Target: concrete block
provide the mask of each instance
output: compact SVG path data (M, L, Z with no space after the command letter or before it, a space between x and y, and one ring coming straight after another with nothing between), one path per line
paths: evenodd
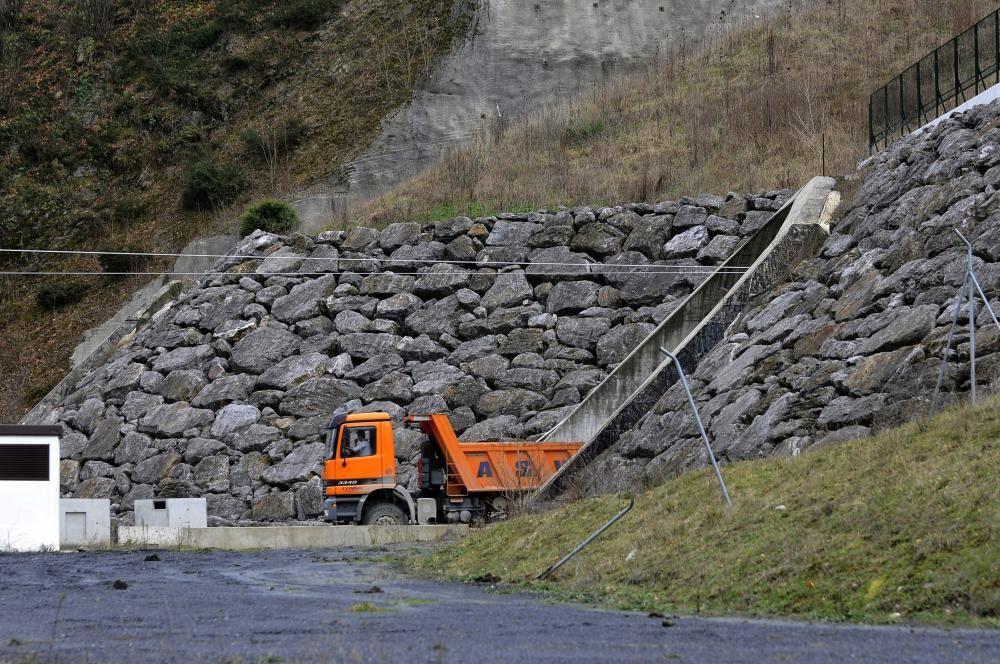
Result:
M59 520L61 545L70 547L81 546L110 546L112 542L111 533L110 499L60 499Z
M169 499L158 499L136 500L134 511L135 525L139 527L178 528L207 528L207 504L205 498L195 498Z
M120 526L118 533L119 544L123 546L237 550L326 548L351 546L366 547L405 543L430 542L467 535L471 532L469 526L459 525L404 526L346 526L301 526L186 528Z

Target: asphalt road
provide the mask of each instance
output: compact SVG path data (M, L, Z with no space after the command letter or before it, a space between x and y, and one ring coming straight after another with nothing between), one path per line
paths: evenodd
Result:
M490 587L440 583L405 577L369 553L345 550L242 553L160 551L159 562L143 560L150 552L0 554L0 662L321 662L502 662L525 661L608 662L1000 662L1000 631L940 630L813 625L787 622L677 618L664 627L662 618L547 603L540 597L495 593ZM125 581L127 588L115 590L114 581Z

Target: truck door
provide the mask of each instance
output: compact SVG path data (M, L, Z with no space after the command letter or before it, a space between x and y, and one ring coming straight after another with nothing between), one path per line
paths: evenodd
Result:
M377 434L378 427L373 424L346 424L341 427L334 467L334 486L355 494L351 489L357 489L356 493L361 494L367 493L381 485L383 481L382 455Z

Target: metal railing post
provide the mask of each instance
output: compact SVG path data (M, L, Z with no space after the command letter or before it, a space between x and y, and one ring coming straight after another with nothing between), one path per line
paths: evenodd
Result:
M974 265L974 253L972 243L955 227L955 232L966 245L967 253L966 272L962 285L959 289L955 306L955 312L947 340L944 355L935 387L930 410L931 415L936 411L938 397L943 380L944 369L949 359L951 346L954 334L962 308L964 298L968 295L969 336L970 340L970 388L972 405L975 405L977 400L976 367L977 360L976 349L976 327L975 296L977 292L983 300L985 307L1000 333L1000 322L986 294L982 288L975 274Z
M916 82L917 104L917 112L918 122L922 123L924 119L924 111L922 97L921 61L919 59L916 64Z
M870 95L869 102L869 155L874 154L875 144L874 128L873 105L873 99Z
M940 114L941 93L940 84L940 72L939 53L939 49L934 49L934 67L935 89L935 116L939 116Z
M975 96L979 94L979 85L981 77L981 71L979 58L980 58L979 24L978 22L973 26L974 38L974 48L975 70Z
M995 37L994 41L995 47L995 53L994 68L997 78L997 84L1000 84L1000 10L994 12L993 17L994 29Z
M889 145L890 127L890 123L888 109L888 84L883 88L884 98L883 114L884 116L884 125L885 131L884 136L886 147Z
M696 404L687 382L685 373L678 357L665 348L661 346L660 351L672 360L679 375L681 383L686 394L693 413L694 418L703 441L712 466L716 475L724 499L727 505L731 505L731 500L720 469L698 411Z
M961 89L960 72L959 60L960 54L958 40L957 38L953 39L954 65L955 102L956 108L960 103L960 93Z
M635 501L634 497L630 499L629 505L622 510L578 545L569 553L557 562L535 577L538 580L542 580L557 570L581 551L626 514L631 510L634 505Z

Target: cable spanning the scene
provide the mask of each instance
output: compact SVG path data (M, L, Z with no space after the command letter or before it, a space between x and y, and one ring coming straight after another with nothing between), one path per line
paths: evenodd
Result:
M548 261L517 261L463 260L375 257L320 257L288 256L290 260L365 264L373 262L410 266L415 265L439 265L470 266L476 269L509 267L568 268L564 274L576 275L589 273L598 274L691 274L742 273L750 268L743 266L664 265L633 263L609 264ZM0 249L0 253L9 253L75 256L116 256L140 258L194 258L237 259L264 261L270 258L281 259L285 256L257 256L237 254L191 254L160 252L129 252L41 249ZM187 273L169 271L112 273L106 272L82 272L78 274L120 274L143 275L175 274L179 276L223 274L233 274L228 272L209 271ZM310 273L294 271L278 272L273 274L297 274L301 276L333 273L329 270ZM411 274L417 276L432 274L456 274L452 272L392 272L396 274ZM547 269L539 274L554 275L561 273ZM43 274L24 272L0 272L0 274Z

